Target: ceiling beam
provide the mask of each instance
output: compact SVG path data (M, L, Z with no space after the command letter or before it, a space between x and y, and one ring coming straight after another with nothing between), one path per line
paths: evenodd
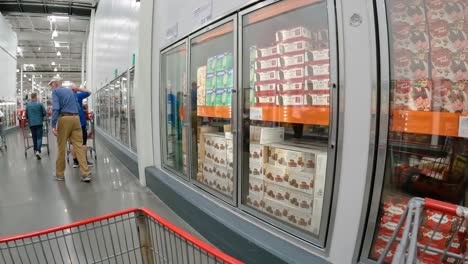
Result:
M20 2L19 0L13 1L4 0L0 3L3 5L24 5L37 6L58 7L69 8L70 5L67 3L55 3L45 2L47 3L41 2L36 2L21 0ZM96 7L94 6L77 3L72 3L72 8L90 9L94 9Z
M19 65L24 64L32 64L45 65L49 65L53 61L55 62L56 66L52 66L50 67L55 67L59 65L60 63L63 68L66 65L70 65L81 66L81 59L75 59L61 58L63 59L57 58L21 58L21 57L16 60Z
M49 13L38 13L20 12L7 12L3 15L8 19L9 18L26 17L24 16L35 17L47 17L52 15ZM90 17L89 16L71 15L66 15L73 19L77 19L89 21Z
M23 31L19 31L21 32L17 32L18 40L19 41L24 41L22 40L31 41L53 41L70 42L68 41L75 42L80 42L80 43L86 40L85 32L71 32L61 31L57 32L59 33L58 37L51 39L51 32Z

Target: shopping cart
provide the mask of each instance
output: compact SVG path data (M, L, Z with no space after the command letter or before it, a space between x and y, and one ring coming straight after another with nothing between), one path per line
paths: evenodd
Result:
M31 132L29 127L28 124L28 120L24 118L20 118L22 119L19 119L20 125L22 132L24 147L24 154L27 159L27 151L32 148L34 148L34 145ZM50 155L49 140L49 120L46 116L43 121L43 131L42 144L42 148L47 148L47 154Z
M385 248L379 258L377 263L391 262L392 264L413 263L429 264L436 263L467 263L468 259L468 252L466 247L468 242L466 234L468 212L468 208L463 207L443 202L428 198L412 198L409 202Z
M130 209L63 226L27 234L4 238L0 238L0 264L21 263L32 263L36 264L49 263L138 263L146 264L161 263L227 263L238 264L242 263L194 237L147 209Z
M87 139L87 152L88 150L91 158L92 158L94 154L94 159L97 160L96 148L95 139L95 132L94 115L91 113L87 115L87 126L88 130ZM66 160L68 164L70 161L70 157L72 150L72 146L70 141L68 139L67 144Z

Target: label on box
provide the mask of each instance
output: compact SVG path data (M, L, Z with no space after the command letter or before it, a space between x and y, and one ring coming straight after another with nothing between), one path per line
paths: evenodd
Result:
M279 59L277 58L270 58L272 59L258 60L255 64L256 67L255 67L257 71L262 70L266 70L279 67Z
M230 52L225 52L224 55L223 62L222 66L224 70L228 71L232 69L233 67L233 54Z
M265 188L264 181L261 179L260 179L253 177L249 177L249 193L260 194L261 194L264 192Z
M283 185L284 186L288 186L288 179L286 176L286 168L282 167L275 167L277 166L267 164L264 168L264 176L266 181L274 182L274 183Z
M260 135L260 144L264 145L265 144L280 142L284 141L284 134L285 132L284 127L269 128L263 127L265 128L261 128Z
M329 67L330 69L330 65L328 64L321 64L317 65L307 65L309 66L305 67L307 76L317 76L328 75L330 74Z
M259 144L251 143L250 142L249 149L249 157L255 159L262 159L263 157L263 146Z
M284 92L291 91L299 91L303 90L304 86L304 83L302 82L290 82L288 83L283 83L278 85L280 91Z
M249 113L251 121L252 120L263 120L263 111L261 107L252 107L251 105L250 109L250 113Z
M264 197L263 192L259 193L249 192L249 193L246 198L246 200L247 204L260 210L262 210L262 208L264 205L263 199Z
M286 170L286 177L288 181L288 185L289 187L306 193L313 194L314 192L314 187L315 187L313 174L310 172L301 172L296 170L292 170L288 167ZM320 195L316 197L320 198Z
M263 200L264 204L263 210L276 218L284 220L287 220L287 217L289 213L289 211L287 207L284 203L279 202L265 195Z
M255 104L262 105L275 105L275 96L258 96L260 97L255 97Z
M265 195L275 200L280 202L287 203L290 195L289 192L288 188L283 185L279 185L274 183L270 181L265 183Z
M305 95L305 102L307 105L320 106L328 106L329 104L329 94L307 94L309 95Z
M281 67L284 67L303 66L305 62L306 57L305 53L303 53L299 54L290 56L283 56L280 60L281 63Z
M224 54L220 54L216 56L215 72L222 71L224 71L223 65L225 54L223 53Z
M286 55L290 55L294 53L302 52L310 49L311 47L311 45L309 41L302 40L300 41L282 44L280 44L281 53Z
M329 90L330 84L330 80L328 79L318 79L316 80L306 80L305 82L305 86L307 90Z
M258 82L276 81L280 79L279 75L279 71L275 70L271 70L273 71L260 72L256 73L255 77L255 81Z
M290 41L294 39L302 38L311 39L311 32L307 29L303 27L297 27L287 30L283 30L276 32L275 37L277 42L288 41Z
M277 56L280 54L279 49L277 45L274 45L274 46L262 48L258 48L257 51L257 57L260 58L265 58L270 57Z
M328 60L330 59L329 52L330 54L329 49L324 49L320 50L313 50L306 54L311 54L312 56L312 58L310 58L310 61L317 61Z
M234 84L233 73L234 73L232 68L228 70L227 70L225 75L224 76L223 83L223 87L226 88L233 88Z
M281 96L276 96L276 104L280 106L297 106L304 105L304 96L302 95L279 95Z
M222 88L218 88L216 89L215 90L215 99L213 103L213 106L220 106L224 105L224 103L223 98L225 101L226 95L226 89Z
M258 92L267 92L276 91L277 89L277 84L273 83L269 83L271 84L267 84L255 85L255 91Z
M262 162L260 159L256 159L250 158L249 161L249 173L250 177L254 177L258 179L262 179L263 181L263 167Z
M314 229L312 228L314 227L313 223L313 219L312 210L310 209L296 208L289 206L288 205L286 211L287 209L288 217L287 215L288 222L289 222L303 229L311 231L314 233L316 233Z
M305 74L305 71L303 67L299 67L297 68L293 68L285 70L280 71L280 78L283 80L290 80L304 78Z
M207 63L207 74L209 73L213 73L215 72L216 64L216 56L208 58Z
M224 86L224 78L226 74L226 72L224 71L219 71L217 72L216 73L216 79L215 86L214 88L218 89L222 88L226 88Z

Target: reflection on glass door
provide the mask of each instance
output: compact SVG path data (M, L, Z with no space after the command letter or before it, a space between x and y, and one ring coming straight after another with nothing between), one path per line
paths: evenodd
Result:
M192 155L198 162L192 162L192 178L203 185L227 197L232 200L234 189L233 156L232 117L232 111L234 80L236 72L234 68L234 36L233 31L234 23L231 21L191 39L190 66L191 98L191 113L192 131L191 135Z
M133 67L131 70L130 68L129 79L129 97L130 103L129 111L130 121L130 146L133 151L137 152L136 131L135 109L135 97L134 95L136 87L135 86L135 70Z
M114 116L115 112L114 113L115 101L115 83L114 81L110 83L109 94L110 105L109 112L109 134L113 137L115 137L115 120Z
M466 1L429 0L425 1L413 0L404 1L386 0L390 64L390 94L383 94L386 98L390 98L390 116L386 162L384 168L383 189L379 205L379 210L374 215L375 227L369 257L375 260L379 257L403 211L411 197L427 197L455 204L466 206L468 175L468 135L463 132L466 125L463 121L468 113L468 10ZM464 242L461 237L452 235L461 222L454 218L434 215L423 220L420 231L421 239L431 236L433 248L444 250L450 242L449 251L453 253L463 253ZM418 263L456 263L441 254L417 252ZM397 244L393 244L385 260L390 263ZM437 222L441 227L431 233Z
M129 146L129 138L128 117L128 83L127 74L125 74L121 79L121 101L120 122L120 137L121 141L125 146Z
M246 14L242 18L242 36L243 138L242 202L263 218L295 234L318 239L324 233L322 215L325 209L324 202L331 194L326 192L325 186L327 173L327 149L329 137L331 64L337 62L330 59L330 49L327 1L306 1L286 0Z
M121 100L121 78L119 78L115 81L114 94L114 112L115 132L114 136L119 142L120 140L120 125L121 127L120 120L120 113L122 105Z
M163 163L167 166L175 170L181 174L187 175L187 141L186 143L187 134L185 100L187 93L186 72L187 62L187 51L186 44L184 43L161 54L161 91L162 103L164 104L163 119L164 128L162 132L163 136L163 140L162 144L163 148Z

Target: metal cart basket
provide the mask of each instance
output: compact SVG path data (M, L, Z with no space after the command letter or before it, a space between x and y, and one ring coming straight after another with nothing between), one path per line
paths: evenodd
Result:
M467 263L468 259L467 242L466 232L468 212L468 208L455 205L428 198L412 198L401 216L400 220L381 255L377 263L391 262L393 264L412 263Z
M36 264L49 263L140 263L144 264L163 263L228 263L237 264L241 262L227 255L187 233L156 214L147 209L130 209L63 226L26 234L4 238L0 238L0 264L21 263L32 263Z
M28 149L34 148L34 145L30 129L28 125L28 120L26 119L20 119L20 127L22 131L24 146L24 154L26 158ZM49 119L46 117L44 117L43 124L42 148L46 148L47 150L47 154L50 155L49 140Z

